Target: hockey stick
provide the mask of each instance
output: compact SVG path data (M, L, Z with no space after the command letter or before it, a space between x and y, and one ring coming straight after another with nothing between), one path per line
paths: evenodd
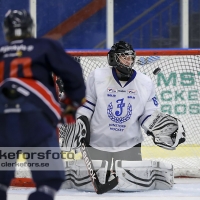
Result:
M63 83L61 79L59 77L56 81L56 82L61 93L64 92Z
M96 193L98 194L102 194L107 192L111 190L115 187L117 186L118 182L118 177L116 177L112 180L111 181L104 184L102 184L100 183L97 175L94 169L94 167L88 151L85 138L82 138L81 141L81 147L80 147L83 158L85 162L87 168Z

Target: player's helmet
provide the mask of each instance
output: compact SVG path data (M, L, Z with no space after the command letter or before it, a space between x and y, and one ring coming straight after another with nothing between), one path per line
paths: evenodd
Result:
M25 10L9 10L6 14L4 20L3 27L6 40L10 42L11 41L24 38L33 37L33 30L32 32L33 26L33 21L29 13Z
M127 77L128 78L132 75L133 71L133 67L135 62L136 54L131 45L123 41L119 41L112 46L110 51L108 53L108 63L110 66L114 66L121 74L123 77Z

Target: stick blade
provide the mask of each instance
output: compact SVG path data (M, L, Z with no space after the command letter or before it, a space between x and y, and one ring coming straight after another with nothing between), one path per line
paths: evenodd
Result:
M107 192L111 190L115 187L117 186L118 182L118 177L115 177L114 179L104 184L98 184L98 187L96 193L98 194L102 194Z

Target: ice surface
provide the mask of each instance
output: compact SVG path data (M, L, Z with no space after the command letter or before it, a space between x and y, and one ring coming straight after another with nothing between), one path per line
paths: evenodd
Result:
M172 190L157 190L141 192L123 192L111 191L107 193L100 195L98 195L94 192L81 192L74 189L72 189L60 190L57 194L55 200L148 200L179 200L177 199L186 200L200 200L200 179L196 179L194 178L190 179L186 178L187 179L175 179L175 184ZM11 187L8 191L8 200L27 200L27 198L28 194L35 190L34 188L23 188Z

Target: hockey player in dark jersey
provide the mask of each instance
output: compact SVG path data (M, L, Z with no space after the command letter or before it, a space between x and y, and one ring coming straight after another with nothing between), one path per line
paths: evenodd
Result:
M85 95L85 86L81 68L79 64L74 59L67 55L59 43L53 40L42 38L33 38L33 21L28 12L24 10L9 10L5 16L3 26L5 37L8 42L4 45L0 46L0 134L0 147L55 147L59 148L59 145L56 133L56 127L62 115L68 120L73 120L77 108L84 103ZM32 177L36 185L36 191L29 195L29 200L53 200L56 193L64 180L64 167L61 159L55 159L55 166L60 164L63 170L45 171L32 171ZM2 170L0 165L0 200L6 200L7 190L11 181L14 176L14 170ZM63 109L61 109L57 99L56 91L52 75L52 73L61 78L63 82L65 95L62 101Z

